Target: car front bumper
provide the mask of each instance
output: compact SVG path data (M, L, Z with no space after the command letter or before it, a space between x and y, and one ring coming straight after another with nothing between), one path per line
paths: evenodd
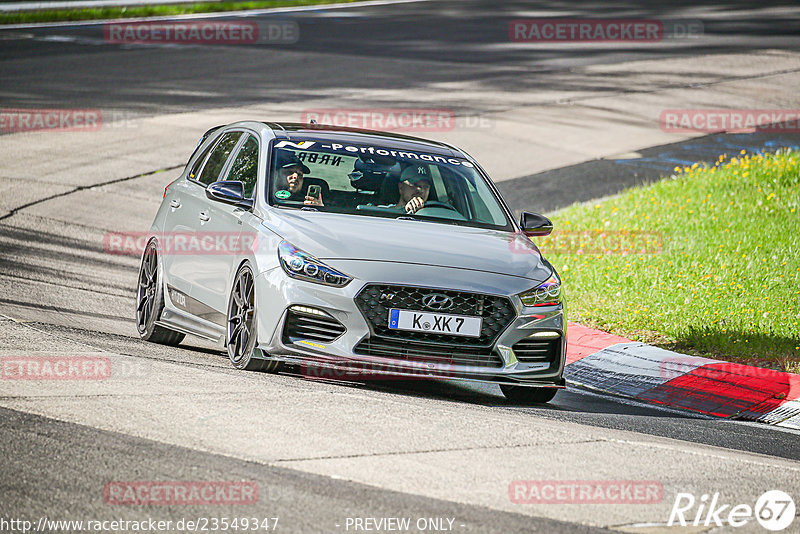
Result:
M532 281L506 275L410 264L369 266L370 273L361 272L343 289L291 279L279 267L262 273L256 278L258 347L272 358L299 365L302 375L359 380L387 378L474 380L484 382L542 387L564 387L563 374L566 349L566 324L563 304L533 308L524 306L516 295L532 287ZM427 359L418 352L411 358L408 350L398 350L397 354L370 355L353 351L366 339L378 339L375 326L369 322L356 302L357 295L369 284L387 284L439 290L478 293L507 298L513 309L513 316L475 362L461 357L459 345L452 342L448 350L458 356L452 359L439 357ZM286 336L290 310L295 305L321 311L343 325L345 331L330 342ZM358 271L361 265L368 262L342 261L333 266L349 274ZM542 351L545 345L549 346L546 360L530 354ZM430 343L411 343L417 349ZM465 348L464 353L476 352Z

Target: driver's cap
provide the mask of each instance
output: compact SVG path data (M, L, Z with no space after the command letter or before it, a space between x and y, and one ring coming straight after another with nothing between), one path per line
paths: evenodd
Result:
M407 181L413 184L423 180L428 181L432 186L432 182L428 168L426 165L412 165L403 170L399 181Z
M301 168L303 174L309 174L310 170L294 152L280 148L276 150L275 154L277 162L276 167L279 168L287 168L297 166Z

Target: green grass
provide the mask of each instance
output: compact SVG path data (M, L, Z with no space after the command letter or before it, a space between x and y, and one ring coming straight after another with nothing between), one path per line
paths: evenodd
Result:
M800 210L800 152L781 151L772 155L721 157L715 164L676 168L674 175L650 186L631 189L611 198L562 210L552 215L556 232L549 238L535 240L562 276L571 320L674 350L796 372L800 369ZM591 236L591 245L578 254L575 241L585 241ZM587 231L586 237L574 231Z
M280 7L353 2L358 0L253 0L246 1L202 2L194 3L119 7L114 6L80 9L58 9L0 13L0 24L9 24L89 20L181 15L185 14L206 13Z

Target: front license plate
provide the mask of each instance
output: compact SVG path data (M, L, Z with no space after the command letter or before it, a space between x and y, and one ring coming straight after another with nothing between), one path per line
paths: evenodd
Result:
M391 329L465 336L476 337L480 336L482 321L481 317L455 315L425 312L409 310L389 309L389 328Z

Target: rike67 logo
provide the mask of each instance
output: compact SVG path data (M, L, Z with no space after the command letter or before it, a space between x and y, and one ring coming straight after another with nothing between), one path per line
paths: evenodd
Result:
M795 518L796 508L792 497L780 490L770 490L761 495L756 501L754 506L747 504L737 504L725 503L720 497L720 492L712 495L704 494L698 499L690 493L678 493L669 517L668 526L685 526L703 527L728 525L732 527L742 527L754 519L764 528L771 531L782 531L791 525Z

